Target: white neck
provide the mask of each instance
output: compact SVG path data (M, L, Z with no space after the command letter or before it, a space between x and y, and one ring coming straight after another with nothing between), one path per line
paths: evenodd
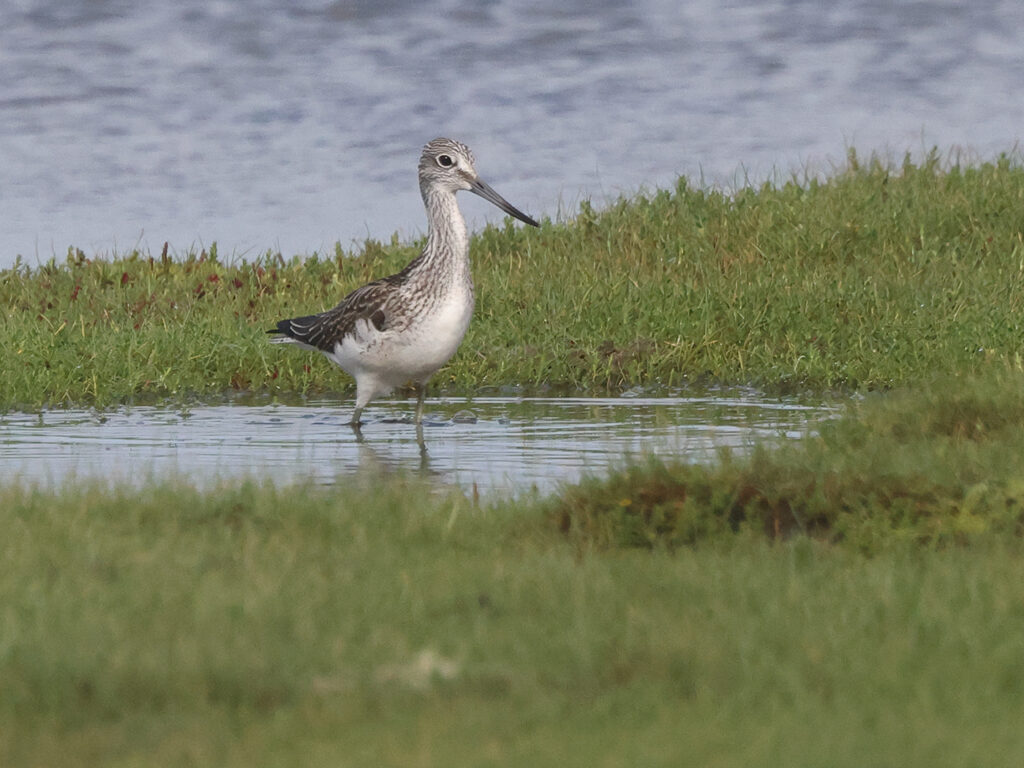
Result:
M438 258L464 261L468 260L469 240L465 221L457 203L455 193L451 191L433 188L423 190L422 193L428 217L428 227L427 242L424 252L425 261L431 261Z

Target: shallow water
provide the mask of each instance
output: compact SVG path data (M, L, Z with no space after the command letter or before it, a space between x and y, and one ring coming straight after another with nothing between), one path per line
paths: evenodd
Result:
M158 255L165 240L176 252L217 241L222 255L279 249L287 256L400 232L409 239L426 224L414 176L420 146L438 134L463 139L476 150L482 175L517 207L535 216L574 210L581 198L608 199L646 187L671 185L681 172L731 186L793 169L823 171L844 159L847 146L896 153L962 144L986 156L1015 147L1024 127L1024 4L1010 0L883 2L876 0L715 0L607 2L415 2L411 0L177 0L10 0L0 10L0 267L22 254L31 265L76 245L89 254L140 247ZM502 214L469 195L463 206L475 227Z
M108 412L53 410L37 414L9 413L0 417L0 463L6 477L55 487L75 478L133 482L178 475L201 485L243 476L336 483L400 472L425 474L441 485L455 484L469 492L515 495L535 489L542 492L648 454L677 457L696 462L711 460L722 447L742 452L760 439L798 438L831 412L830 407L768 398L747 391L703 397L478 397L470 401L454 398L428 401L423 450L417 442L409 401L375 401L366 413L361 442L347 424L351 402L307 402L301 405L211 405L176 410L158 407L131 407Z

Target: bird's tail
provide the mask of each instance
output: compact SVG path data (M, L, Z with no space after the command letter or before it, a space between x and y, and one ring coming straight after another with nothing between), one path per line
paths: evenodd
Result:
M290 335L291 327L291 320L283 320L278 322L276 327L272 329L268 329L266 333L274 335L269 340L270 343L283 344L295 343L297 341Z
M309 348L315 348L310 342L309 338L312 321L314 321L319 317L314 315L305 317L288 319L278 321L276 327L266 332L273 335L269 342L280 344L296 344Z

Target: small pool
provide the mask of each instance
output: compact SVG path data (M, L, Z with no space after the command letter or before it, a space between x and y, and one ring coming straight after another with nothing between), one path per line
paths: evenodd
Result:
M246 476L270 477L279 482L308 479L321 483L343 483L359 476L387 475L398 471L423 473L443 484L457 484L469 491L512 495L536 489L542 492L648 454L677 457L692 462L708 461L723 447L742 452L761 439L798 438L835 411L835 405L810 404L745 391L694 397L487 397L428 399L422 446L411 421L413 400L375 401L365 413L360 437L348 425L351 401L325 400L286 404L225 404L171 408L151 406L126 407L111 411L49 410L38 413L8 413L0 416L0 460L7 476L47 487L92 478L133 483L181 475L200 485Z

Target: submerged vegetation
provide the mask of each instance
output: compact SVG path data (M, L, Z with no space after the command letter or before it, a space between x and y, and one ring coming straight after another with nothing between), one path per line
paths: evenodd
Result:
M771 184L730 194L679 182L675 189L621 201L600 212L584 202L576 218L529 231L507 226L487 228L473 239L472 254L478 299L477 313L458 355L435 377L435 387L466 392L498 383L594 390L637 384L672 387L701 381L752 384L771 391L835 388L864 391L913 383L941 372L952 374L1020 365L1024 282L1024 168L1013 158L974 166L946 165L934 154L918 164L860 163L852 152L848 167L827 178ZM176 258L138 253L99 259L71 249L66 261L0 271L0 302L6 308L0 342L0 408L67 403L106 405L142 396L207 395L232 390L271 392L349 391L352 382L324 359L267 345L264 331L278 318L322 310L362 283L397 270L415 255L419 245L369 241L356 253L316 254L288 259L270 253L250 261L221 259L214 248Z

